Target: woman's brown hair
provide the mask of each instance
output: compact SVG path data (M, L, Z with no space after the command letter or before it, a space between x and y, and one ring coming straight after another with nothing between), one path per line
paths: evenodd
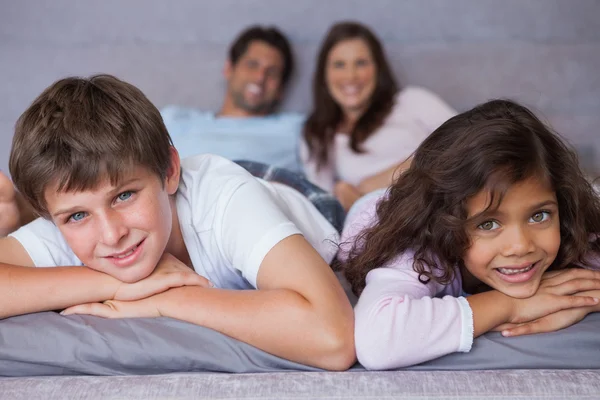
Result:
M493 100L449 119L431 134L417 149L411 167L388 189L387 196L376 207L378 222L360 233L350 248L347 261L341 266L355 293L360 294L364 288L366 275L372 269L383 266L405 251L414 251L413 267L423 283L432 279L443 284L449 283L455 276L456 267L462 265L462 259L470 244L467 228L480 214L468 218L466 206L468 199L485 189L492 195L488 209L498 206L510 185L533 176L549 183L557 195L560 219L561 245L557 256L550 268L559 269L575 262L586 265L585 255L591 250L600 251L600 242L597 236L590 242L591 235L600 232L600 198L582 172L575 152L528 109L509 100Z
M384 121L393 108L395 95L398 91L398 86L386 58L382 45L373 32L364 25L354 22L342 22L334 25L329 31L320 48L317 65L313 79L313 110L305 122L303 135L308 147L310 156L315 158L319 167L326 165L328 161L328 152L338 126L342 120L343 114L340 107L330 94L326 81L326 75L327 59L332 48L342 41L357 39L363 40L369 48L377 69L376 80L376 86L367 109L359 119L350 133L350 146L352 150L358 153L362 152L361 145Z

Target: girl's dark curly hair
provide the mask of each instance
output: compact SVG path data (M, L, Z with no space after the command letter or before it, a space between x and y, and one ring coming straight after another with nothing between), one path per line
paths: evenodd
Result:
M585 255L590 251L600 251L600 241L595 233L600 233L600 198L582 172L575 152L528 109L514 102L506 100L493 100L451 118L431 134L416 150L411 167L388 189L387 196L377 206L378 223L364 230L355 240L342 267L355 293L360 294L364 288L366 275L370 270L384 265L400 254L408 250L414 251L414 269L423 283L432 279L445 285L451 281L470 243L467 227L478 215L468 218L466 206L467 200L483 190L489 190L492 196L489 208L498 206L510 185L533 176L548 182L556 193L560 219L561 246L551 268L558 269L575 262L586 265Z

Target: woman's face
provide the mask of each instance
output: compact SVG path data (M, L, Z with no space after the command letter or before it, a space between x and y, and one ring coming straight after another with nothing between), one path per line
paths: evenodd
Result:
M340 42L331 49L327 58L325 76L327 87L331 95L347 117L360 117L369 105L376 86L376 73L377 67L367 43L362 39L348 39Z

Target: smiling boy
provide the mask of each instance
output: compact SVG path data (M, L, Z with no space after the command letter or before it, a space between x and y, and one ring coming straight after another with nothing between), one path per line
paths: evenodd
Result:
M0 274L9 279L1 279L3 317L61 306L66 314L83 313L107 317L145 317L166 316L209 327L283 358L327 369L344 370L354 363L353 312L343 290L328 264L335 255L338 232L306 197L291 187L258 179L231 161L208 154L180 161L158 111L137 88L106 74L88 78L67 78L56 82L42 93L18 120L10 158L10 169L15 185L41 217L0 241ZM173 284L169 290L145 289L145 294L115 296L114 279L125 283L125 290L153 279L157 265L162 269L166 259L172 271L193 271L209 280L212 286L189 277ZM35 288L37 296L26 296Z

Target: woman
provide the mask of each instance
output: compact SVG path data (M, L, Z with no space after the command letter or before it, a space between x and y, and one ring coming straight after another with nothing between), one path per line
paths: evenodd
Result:
M410 166L410 156L425 137L456 112L434 94L422 88L414 87L399 88L378 39L366 26L353 22L341 22L331 28L321 47L313 83L313 97L314 107L305 124L301 146L301 157L307 178L324 189L334 192L344 207L348 209L359 196L375 189L390 186L395 171L401 172Z

